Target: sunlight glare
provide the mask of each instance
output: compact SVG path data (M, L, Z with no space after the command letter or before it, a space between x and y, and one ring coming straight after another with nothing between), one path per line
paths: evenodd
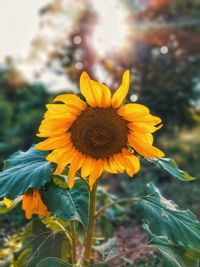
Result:
M96 51L99 56L103 56L107 53L111 51L113 52L118 51L126 44L128 36L128 29L127 18L129 14L128 10L120 1L112 0L106 2L106 6L102 1L97 1L93 0L92 2L94 10L96 11L98 17L98 21L93 34L92 39L92 43L93 47Z

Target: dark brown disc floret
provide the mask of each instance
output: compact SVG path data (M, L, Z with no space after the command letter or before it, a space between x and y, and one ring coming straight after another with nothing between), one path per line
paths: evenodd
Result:
M127 123L122 117L118 115L116 111L112 108L94 108L88 107L88 108L81 113L81 114L73 124L70 130L73 144L79 151L96 159L109 157L117 153L120 153L127 143L128 130Z

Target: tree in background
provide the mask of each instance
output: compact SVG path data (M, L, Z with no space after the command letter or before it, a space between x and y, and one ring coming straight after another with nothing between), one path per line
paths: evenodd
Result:
M139 98L140 102L150 105L154 112L162 117L165 124L165 128L171 132L175 132L182 127L189 127L195 123L194 114L199 108L195 100L200 96L196 89L199 79L200 54L199 46L200 42L199 31L199 2L194 0L192 1L183 1L151 0L145 1L140 0L124 2L123 9L127 12L126 22L128 26L128 37L125 44L121 44L121 48L115 51L108 52L101 56L93 45L93 40L95 29L100 19L98 14L90 4L90 1L85 1L87 9L82 9L76 17L75 23L66 34L65 38L58 42L52 53L49 54L46 66L53 66L56 61L60 68L68 79L75 83L82 70L86 70L96 79L100 70L103 81L107 81L115 90L116 86L113 81L119 80L122 72L126 67L132 70L132 91L129 93L132 100ZM45 16L53 17L54 13L58 14L57 10L55 11L50 4L41 15L41 19ZM110 81L106 78L110 76L113 78ZM64 10L64 4L62 7L60 10ZM106 31L106 27L102 30ZM135 98L130 95L135 95Z
M7 69L8 70L1 70L0 75L0 119L1 123L0 136L0 160L1 162L12 153L17 149L21 147L25 150L29 148L31 143L35 143L37 139L36 138L36 132L32 129L37 129L39 125L39 121L41 120L44 111L42 107L47 101L49 97L43 85L39 84L29 85L21 84L21 87L16 88L13 83L10 83L11 70Z

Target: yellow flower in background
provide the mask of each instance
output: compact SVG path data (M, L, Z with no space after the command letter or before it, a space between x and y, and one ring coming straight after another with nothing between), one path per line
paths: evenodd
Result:
M63 103L50 104L46 105L47 110L41 123L38 136L48 138L35 146L37 150L53 150L47 157L47 160L57 164L57 168L54 174L61 174L65 167L70 164L68 176L68 184L71 189L74 184L74 176L79 169L83 178L89 177L89 183L91 191L94 184L104 171L112 173L121 173L125 172L131 177L139 171L140 167L140 163L138 157L133 153L136 152L145 157L152 158L165 156L163 152L153 146L153 137L152 133L160 128L161 119L151 115L149 109L143 105L133 103L124 105L123 103L128 93L130 81L130 74L128 70L123 74L122 83L115 93L111 95L110 89L105 85L90 79L87 73L83 72L80 78L80 91L87 101L85 102L77 96L73 94L64 94L56 97L53 102L61 102Z
M10 208L12 204L13 201L5 197L4 196L3 201L4 205L8 208Z
M23 195L22 200L22 208L25 212L25 215L27 219L31 219L33 215L33 214L37 214L40 218L42 218L49 215L49 213L46 206L45 205L42 200L41 197L39 190L31 189L27 192L27 193Z

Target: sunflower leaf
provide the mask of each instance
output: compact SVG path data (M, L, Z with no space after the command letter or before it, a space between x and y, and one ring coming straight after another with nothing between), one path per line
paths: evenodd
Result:
M45 159L46 153L36 150L33 146L26 152L18 151L12 155L5 161L4 170L0 174L0 199L5 196L11 199L14 199L20 195L24 194L29 188L40 188L49 181L54 169L54 164L50 163Z
M65 221L72 220L76 220L80 222L84 227L85 228L87 227L87 223L88 217L87 219L88 211L88 205L89 193L87 188L85 184L81 179L77 179L73 188L72 189L66 188L66 189L58 187L57 185L53 184L49 186L44 194L44 201L47 206L49 211L55 216Z
M48 227L41 222L38 218L34 218L27 226L23 235L23 240L22 238L23 245L22 249L17 253L15 253L14 262L16 266L25 267L33 267L38 266L38 264L44 261L49 258L53 258L60 259L61 262L69 259L70 251L70 247L69 240L66 238L65 231L61 230L54 232ZM24 253L26 254L26 258L23 257ZM56 265L49 265L52 266L58 266ZM46 266L48 265L43 265Z
M167 256L169 263L171 259L171 263L164 265L167 266L178 267L193 266L192 263L189 265L178 265L178 263L183 262L194 262L200 259L200 237L200 223L192 212L188 210L180 210L176 204L166 199L162 196L157 188L151 183L147 185L147 196L142 198L138 202L137 207L137 211L139 216L145 224L148 229L148 232L151 233L150 244L155 245L161 252L166 259ZM173 253L178 254L174 259ZM152 242L152 234L154 238ZM173 260L175 262L172 264Z
M176 245L169 240L164 236L157 236L152 233L148 228L149 238L150 240L147 246L155 248L159 251L164 262L164 267L188 267L188 266L192 267L196 267L200 256L200 251L199 251L194 248L187 248L183 246L179 245Z
M59 175L54 175L52 181L53 179L54 184L64 189L69 188L69 187L66 181L68 180L64 178L67 176Z
M163 169L169 173L173 176L182 181L188 181L195 180L195 178L191 176L186 172L182 170L180 170L175 160L171 158L160 158L156 159L152 159L148 160L149 162L154 163L159 167L162 169Z

